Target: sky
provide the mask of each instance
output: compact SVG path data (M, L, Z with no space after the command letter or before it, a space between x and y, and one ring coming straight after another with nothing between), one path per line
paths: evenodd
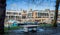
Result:
M20 9L27 10L31 9L36 10L42 10L46 9L55 10L55 8L56 2L55 4L56 0L6 0L6 5L7 3L6 10L22 10Z

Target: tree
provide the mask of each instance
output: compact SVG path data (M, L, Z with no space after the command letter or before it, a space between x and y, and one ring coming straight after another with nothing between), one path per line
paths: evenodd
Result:
M6 0L0 0L0 34L3 34L4 32L4 24L5 14L6 4Z
M56 0L55 12L54 20L53 27L57 27L57 23L58 13L59 4L59 0Z

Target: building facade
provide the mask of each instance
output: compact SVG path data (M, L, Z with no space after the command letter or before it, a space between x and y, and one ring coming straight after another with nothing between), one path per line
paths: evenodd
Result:
M16 20L20 22L20 23L29 22L33 22L37 21L39 23L45 23L43 22L47 23L51 23L52 20L54 20L54 14L55 12L56 11L47 9L43 10L32 10L32 9L28 11L26 10L19 11L15 11L9 10L11 11L7 10L6 11L6 17L5 22L7 22L9 20ZM58 14L58 22L60 22L60 11Z

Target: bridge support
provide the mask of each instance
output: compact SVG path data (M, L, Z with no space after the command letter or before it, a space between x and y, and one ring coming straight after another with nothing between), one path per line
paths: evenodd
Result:
M24 27L24 32L28 32L29 31L28 28Z

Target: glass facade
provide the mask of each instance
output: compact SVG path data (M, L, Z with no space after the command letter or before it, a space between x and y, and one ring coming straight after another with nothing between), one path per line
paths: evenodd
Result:
M28 18L32 18L32 13L28 13Z
M47 13L38 13L38 18L48 18L49 16L49 14Z

